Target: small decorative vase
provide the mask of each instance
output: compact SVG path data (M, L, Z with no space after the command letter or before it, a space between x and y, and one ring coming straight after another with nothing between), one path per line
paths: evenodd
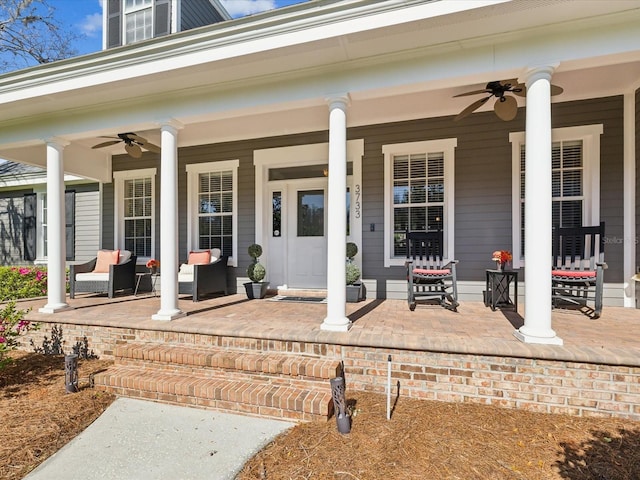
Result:
M150 267L150 273L153 275L157 274L157 267Z
M504 271L504 264L502 262L498 261L496 261L496 266L497 270L502 271Z

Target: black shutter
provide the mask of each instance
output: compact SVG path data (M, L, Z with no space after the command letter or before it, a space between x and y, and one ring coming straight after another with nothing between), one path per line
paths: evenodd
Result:
M65 233L66 255L66 260L75 260L75 191L65 191Z
M155 5L154 32L154 38L157 37L167 35L171 32L171 27L170 4L169 0L156 0Z
M37 226L36 222L37 202L37 195L34 193L24 194L24 210L23 233L23 259L27 261L34 261L36 258L36 230Z
M122 45L122 15L121 11L122 5L122 0L108 0L107 13L107 48L117 47Z

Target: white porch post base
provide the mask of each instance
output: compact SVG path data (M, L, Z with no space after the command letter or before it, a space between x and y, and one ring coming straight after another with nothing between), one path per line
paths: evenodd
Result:
M342 332L347 332L351 328L352 322L346 317L336 317L334 318L326 317L321 325L320 329L325 331Z
M557 345L563 345L563 340L557 336L554 330L540 330L528 328L524 326L514 332L514 336L519 340L525 343Z
M52 314L60 312L66 310L73 308L66 303L48 303L44 306L38 309L38 313Z
M169 321L186 316L186 313L178 309L171 310L166 310L168 311L161 310L151 316L152 320Z

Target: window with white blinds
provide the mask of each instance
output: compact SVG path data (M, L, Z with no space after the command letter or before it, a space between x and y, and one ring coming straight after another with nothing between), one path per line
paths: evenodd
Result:
M405 235L407 230L416 231L423 231L442 230L443 224L445 189L444 180L444 155L442 151L433 153L422 153L393 156L393 224L394 228L393 243L393 256L398 257L406 257Z
M384 145L383 150L385 157L385 233L385 266L402 265L406 256L406 231L443 231L445 256L452 258L453 253L454 223L453 219L454 207L454 151L457 144L455 138L429 141Z
M600 136L603 131L602 125L589 125L585 126L560 128L552 130L551 170L552 180L552 227L566 227L599 224L599 209ZM518 222L513 231L514 267L518 268L524 265L525 191L525 132L517 132L510 135L514 157L513 161L514 183L517 189L514 193L514 222Z
M141 263L156 256L155 235L155 188L156 168L143 169L114 172L114 194L116 218L114 224L114 241L113 248L124 249L128 250L138 257L137 261Z
M234 233L233 226L233 171L199 173L198 177L198 230L197 234L198 242L198 249L206 249L219 248L224 255L231 256L233 251L233 237Z
M580 139L575 141L554 142L552 146L552 227L570 227L583 225L584 207L584 190L583 186L584 176L583 143ZM521 248L524 253L524 227L525 223L524 210L525 178L525 146L522 144L520 158L520 216Z
M238 160L226 160L215 162L186 165L187 177L187 207L188 211L187 224L187 244L189 250L202 250L219 248L223 255L230 257L229 264L235 266L237 261L237 237L238 227L237 202Z
M152 182L150 177L140 178L128 179L124 181L124 196L123 200L124 208L124 248L130 251L139 257L152 257L152 233L153 211Z

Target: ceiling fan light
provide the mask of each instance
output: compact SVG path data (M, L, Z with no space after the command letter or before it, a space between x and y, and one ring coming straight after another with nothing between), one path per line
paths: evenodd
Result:
M138 145L134 144L126 144L125 147L126 152L132 157L135 158L140 158L142 155L142 151L140 147Z
M508 121L512 120L516 117L518 109L517 101L514 97L510 96L504 96L496 101L494 105L494 110L496 114L500 119L504 121Z

